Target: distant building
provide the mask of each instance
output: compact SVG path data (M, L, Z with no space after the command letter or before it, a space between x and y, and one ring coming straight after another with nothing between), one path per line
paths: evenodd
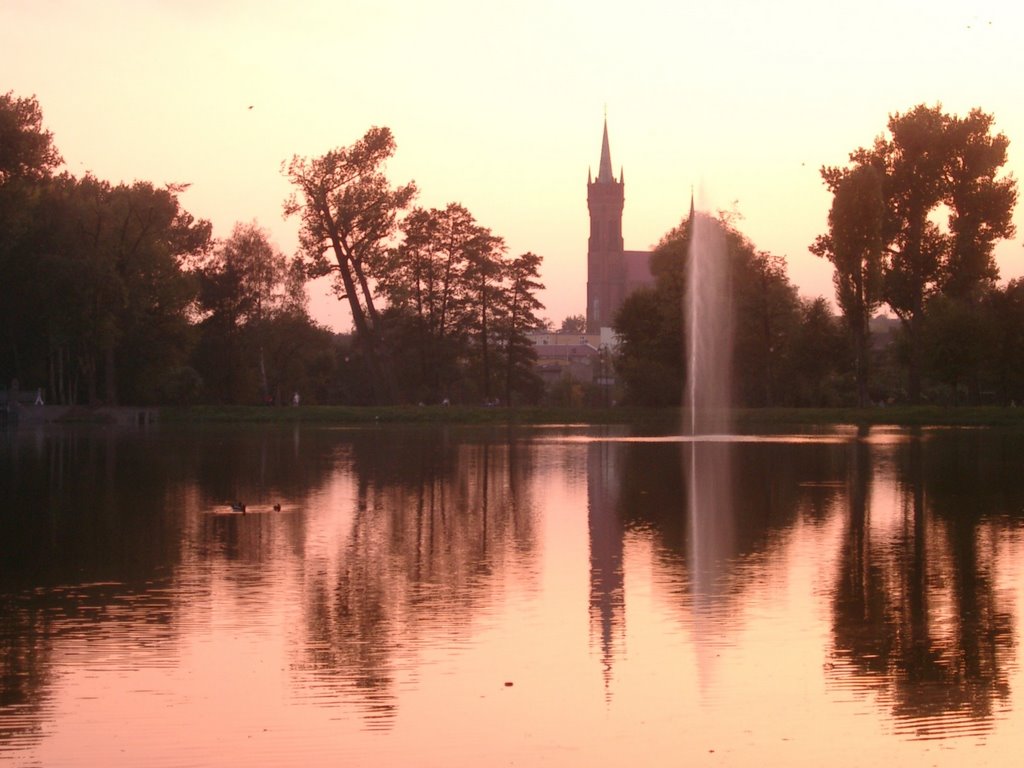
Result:
M650 270L650 251L628 251L624 249L622 226L624 203L624 175L621 167L618 180L613 176L607 126L605 119L598 175L596 181L588 170L587 200L590 217L590 231L588 247L587 305L586 318L588 334L600 333L602 328L610 328L615 314L629 294L638 288L651 286L655 283Z
M556 333L531 333L537 357L537 371L547 386L567 377L579 382L592 382L595 375L595 362L600 356L601 335L597 334L590 335L580 334Z

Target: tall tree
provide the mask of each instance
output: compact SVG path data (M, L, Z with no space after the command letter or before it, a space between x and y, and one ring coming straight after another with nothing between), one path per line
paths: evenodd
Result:
M942 273L942 292L955 299L977 302L998 277L998 269L992 256L996 241L1013 237L1015 233L1012 216L1017 197L1016 181L1013 177L997 178L999 172L1006 163L1009 141L1003 133L992 135L993 117L976 108L964 118L948 117L949 153L947 162L945 202L949 210L950 250Z
M881 172L874 165L866 164L847 169L823 168L822 175L834 198L828 217L829 233L817 238L811 249L813 253L830 261L834 267L833 282L838 303L853 341L855 373L858 407L865 407L869 402L870 319L881 302L883 237L885 214Z
M991 135L992 117L976 109L963 119L943 113L940 104L932 107L921 104L904 114L891 115L888 122L889 137L879 137L870 149L859 149L850 155L854 166L874 166L883 173L882 187L885 204L883 298L902 321L908 344L908 396L913 403L921 399L923 333L929 299L939 292L959 300L976 301L999 275L991 255L995 241L1013 235L1011 216L1016 199L1016 181L995 178L1005 161L1007 141L1003 134ZM948 226L943 229L937 215L943 205L949 210ZM825 169L841 179L843 171Z
M41 307L36 295L44 286L35 282L33 258L38 255L38 242L45 234L35 222L52 173L62 162L49 131L44 130L41 109L35 97L21 98L9 93L0 94L0 277L4 284L4 300L0 302L0 386L6 387L13 379L20 379L23 384L41 383L45 364L41 370L33 353L43 335L38 318Z
M949 385L951 401L954 406L959 405L961 385L966 385L973 394L980 389L974 379L987 351L993 345L989 338L994 335L987 313L960 298L954 298L940 293L929 299L922 337L922 356L926 370L934 380Z
M347 299L357 337L364 349L378 387L377 400L394 400L397 390L393 376L385 361L377 339L379 315L372 281L382 275L389 243L396 230L398 213L407 207L416 192L414 183L392 188L383 171L384 164L395 152L395 141L387 127L371 127L362 138L349 147L338 148L316 158L294 157L281 168L295 189L284 204L285 216L298 215L300 220L299 241L311 277L334 274L336 291L340 298Z
M947 238L929 218L945 195L945 172L949 158L945 118L940 107L920 105L903 115L894 114L887 125L892 138L876 140L874 152L886 170L886 199L889 217L887 237L889 254L885 278L885 297L889 305L903 322L908 340L908 394L911 402L918 402L921 394L921 344L926 302L936 289L941 270L943 254L947 247Z
M834 316L827 300L819 296L814 299L802 301L800 325L791 344L792 352L787 373L787 383L790 389L790 404L820 407L838 404L839 391L831 382L839 372L847 368L847 348L843 328Z
M123 399L136 403L157 402L164 379L185 362L191 341L189 318L195 291L183 265L208 247L210 224L196 220L178 204L179 186L157 188L146 182L114 186L90 176L77 180L65 174L47 184L32 217L32 233L11 283L33 300L32 323L46 335L41 344L36 334L28 336L35 343L34 358L47 360L51 399L66 402L86 401L115 403Z
M467 264L465 276L467 289L467 318L481 393L485 401L491 401L495 383L493 379L494 363L493 345L498 336L498 328L504 312L507 308L502 300L504 273L503 264L506 248L503 238L493 235L488 228L481 228L467 250Z
M243 401L249 399L249 371L255 368L262 402L272 397L267 371L266 338L270 321L288 309L303 314L305 310L305 295L294 290L292 278L295 271L287 258L271 242L268 233L255 222L236 223L230 236L215 247L210 256L197 270L200 284L200 309L207 314L201 324L203 337L200 358L206 361L200 365L204 376L222 400Z
M1010 280L1006 286L993 288L986 300L992 324L992 345L987 351L986 365L999 400L1004 404L1024 404L1024 279Z
M449 390L458 375L456 365L463 354L469 328L467 317L468 289L467 276L473 250L485 231L463 205L451 203L442 209L414 209L402 222L403 240L391 253L390 267L381 278L380 284L391 306L410 320L411 343L407 354L417 361L421 395L433 401L451 395Z
M545 286L539 281L539 271L542 260L541 256L528 252L506 262L505 269L506 288L504 292L506 307L502 332L506 371L505 382L505 403L512 406L515 392L538 393L540 381L534 369L537 358L535 347L526 334L541 327L542 323L537 314L544 306L535 294Z
M783 376L788 367L787 360L800 325L801 307L796 289L787 277L785 258L750 248L735 253L737 257L733 271L733 281L737 311L735 324L734 377L742 401L749 405L772 407L779 404L779 397L786 389Z
M51 133L42 128L42 111L35 97L15 97L11 91L0 95L0 187L16 179L27 179L38 180L46 177L63 162L53 142Z

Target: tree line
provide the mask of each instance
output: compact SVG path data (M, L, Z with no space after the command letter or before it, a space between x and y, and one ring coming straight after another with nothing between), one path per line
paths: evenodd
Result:
M993 254L996 243L1015 235L1012 216L1018 193L1013 175L1001 176L1009 142L1004 134L993 132L994 118L977 108L964 117L943 113L941 106L920 105L904 114L894 114L871 147L854 150L846 167L822 167L821 175L833 197L825 232L809 248L833 264L837 318L824 298L802 299L788 278L785 259L757 249L735 226L732 216L695 213L666 235L651 256L655 287L635 293L625 301L614 323L622 341L617 363L627 401L639 404L679 404L687 371L683 351L686 321L681 313L693 216L704 216L721 232L730 268L735 319L734 402L744 406L866 405L885 402L1024 403L1024 280L1012 280L1002 287ZM872 338L872 326L884 306L898 318L898 332Z
M282 253L256 221L236 224L228 238L214 239L211 222L193 217L180 203L187 185L122 184L67 173L36 99L0 94L0 381L43 390L49 403L286 403L298 392L305 403L535 403L543 394L529 332L540 329L540 255L509 254L504 242L457 202L440 208L415 207L416 185L390 183L384 168L397 147L389 128L372 127L356 142L315 157L293 157L280 168L292 187L283 212L299 221L299 249L292 257ZM693 217L704 216L720 231L731 270L734 323L734 401L747 406L860 404L885 401L1020 402L1024 397L1024 280L1000 286L993 251L999 241L1014 236L1015 178L1002 174L1009 140L979 108L962 117L921 105L889 118L886 134L850 153L848 165L820 169L832 197L826 228L809 249L833 264L837 317L825 298L803 299L788 278L785 259L759 249L740 232L732 215L693 213L663 237L650 259L655 285L628 296L614 322L621 341L613 360L626 402L648 405L678 405L685 379L683 298ZM306 281L328 275L352 318L352 334L333 334L308 316ZM897 316L899 331L882 339L871 331L883 306ZM581 315L562 322L568 332L582 327Z
M538 327L540 257L530 253L510 257L502 239L477 223L466 208L454 202L443 209L412 208L416 185L391 186L383 170L396 145L388 128L371 128L360 141L313 158L295 158L281 166L294 190L283 211L300 219L300 249L293 257L284 256L257 222L236 223L229 238L213 239L211 222L193 217L180 203L187 185L113 184L88 174L78 179L66 171L36 99L0 93L0 269L4 295L0 307L0 383L44 392L47 402L66 404L287 403L300 392L303 403L533 402L540 394L528 332ZM334 334L308 316L306 281L329 274L352 316L353 334Z

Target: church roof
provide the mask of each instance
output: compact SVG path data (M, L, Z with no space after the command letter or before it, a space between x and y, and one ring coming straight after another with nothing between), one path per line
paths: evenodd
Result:
M607 123L607 119L605 118L604 125L601 154L597 183L614 183L615 181L613 174L610 153Z

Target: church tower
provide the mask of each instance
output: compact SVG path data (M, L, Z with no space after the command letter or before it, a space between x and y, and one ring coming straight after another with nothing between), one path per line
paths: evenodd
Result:
M602 327L611 327L614 314L625 299L626 283L626 269L622 231L624 200L624 184L622 170L617 181L612 172L607 124L605 118L599 169L596 181L588 171L588 206L590 218L590 233L588 245L587 309L587 333L598 333Z

